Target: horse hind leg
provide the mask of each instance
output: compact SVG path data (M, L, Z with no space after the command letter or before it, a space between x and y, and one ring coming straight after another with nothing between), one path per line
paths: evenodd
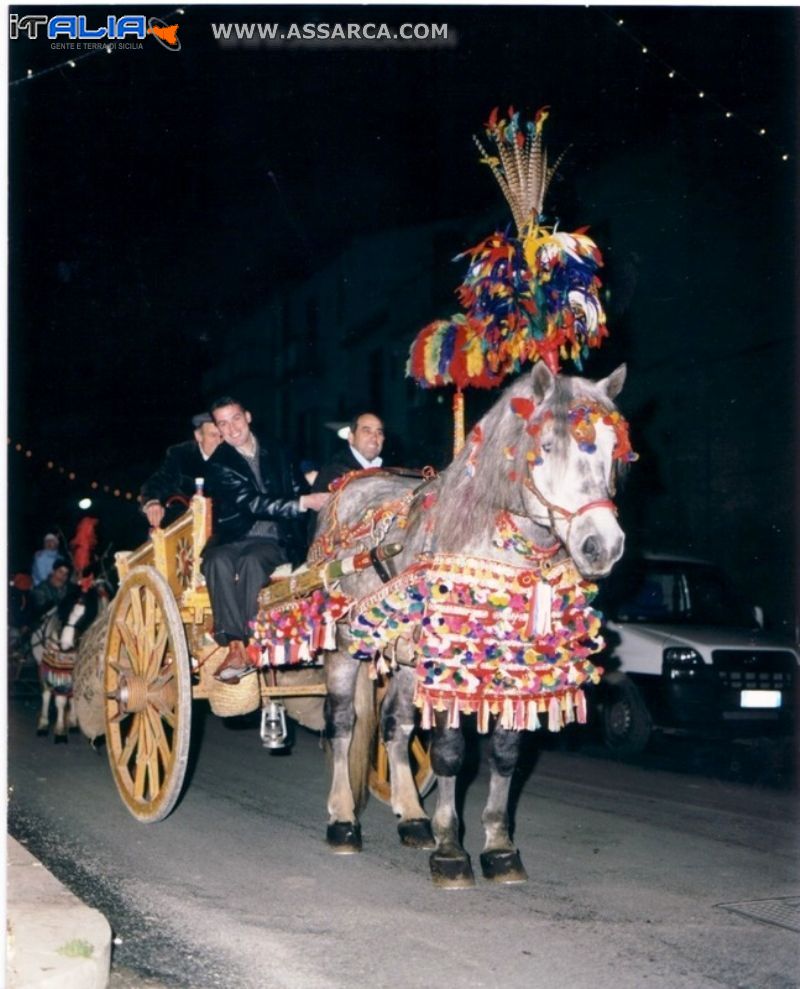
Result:
M42 704L36 730L37 736L46 736L49 731L49 715L52 692L51 688L46 683L42 683Z
M460 824L456 806L456 785L458 773L463 763L465 744L463 734L459 730L443 728L441 715L437 714L431 752L433 768L437 779L437 802L432 821L433 832L436 840L436 847L429 859L431 877L435 886L442 888L468 888L476 885L470 859L459 839Z
M68 731L71 733L79 733L79 727L75 702L74 695L70 694L68 698L66 710L66 720Z
M481 869L485 879L492 882L509 884L525 882L528 878L518 852L510 838L508 810L509 794L513 772L517 764L521 740L520 732L505 730L497 726L492 737L492 749L490 759L490 780L489 795L482 814L482 819L485 835L485 845L480 857Z
M349 754L356 714L354 702L359 663L347 655L337 652L326 656L326 672L327 694L325 702L326 735L330 746L332 761L332 777L327 806L329 817L326 836L327 842L332 851L341 854L348 854L360 851L362 846L360 825L357 820L356 805L350 780L349 765Z
M415 673L410 667L400 667L393 673L381 713L381 734L388 753L391 787L391 804L393 812L399 817L398 830L402 843L409 847L430 849L436 847L430 820L423 810L411 768L409 750L411 737L415 728L415 709L413 703Z

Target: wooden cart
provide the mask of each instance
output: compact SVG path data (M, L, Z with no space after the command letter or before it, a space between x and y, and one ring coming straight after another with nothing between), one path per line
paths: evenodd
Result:
M235 689L218 683L212 676L224 658L224 649L213 642L210 600L200 568L200 555L211 532L211 500L196 494L187 512L165 529L154 529L148 542L134 551L115 554L120 586L111 608L105 652L104 676L106 744L113 777L124 804L140 822L151 823L164 819L173 809L181 793L189 756L192 700L213 699L214 693ZM294 678L290 669L277 684L269 673L256 673L262 707L274 699L303 696L318 698L321 707L325 691L323 667L304 667L307 675ZM383 745L376 740L369 782L370 792L384 801L391 799L387 757ZM415 735L412 741L412 761L421 795L434 785L427 746ZM309 684L309 668L317 673Z

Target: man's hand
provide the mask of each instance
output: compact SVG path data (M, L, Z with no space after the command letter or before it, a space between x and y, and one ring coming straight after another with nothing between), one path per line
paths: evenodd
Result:
M159 527L165 515L165 509L160 503L153 501L144 506L143 511L152 529Z
M301 510L305 510L310 509L316 511L320 511L330 497L330 493L326 492L319 492L301 496L299 500Z

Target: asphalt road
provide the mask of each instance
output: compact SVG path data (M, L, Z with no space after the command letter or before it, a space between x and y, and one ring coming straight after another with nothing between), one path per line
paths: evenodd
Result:
M492 886L480 880L473 891L440 891L430 885L426 853L401 847L389 808L373 799L363 817L364 851L358 856L333 856L324 844L327 765L316 736L300 729L291 756L274 756L262 748L252 721L222 721L198 708L194 731L199 753L184 797L167 821L142 826L128 814L117 795L104 753L94 752L80 735L62 747L35 736L35 700L16 696L9 707L9 829L64 882L108 917L116 938L111 986L261 989L343 989L365 984L375 989L449 987L684 989L731 987L786 989L800 985L800 899L796 792L780 774L746 784L728 767L669 766L668 747L634 765L603 758L593 751L550 744L532 756L517 799L515 836L531 880L523 886ZM465 842L476 864L482 841L480 810L487 791L485 764L476 758L465 793Z

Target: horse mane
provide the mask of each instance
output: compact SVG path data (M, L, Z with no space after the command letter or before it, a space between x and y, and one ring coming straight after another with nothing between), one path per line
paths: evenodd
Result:
M523 502L522 482L530 468L526 457L533 443L527 432L528 421L511 407L514 398L534 403L535 386L532 374L526 374L507 389L503 395L470 433L463 448L439 478L437 503L432 510L431 531L432 543L439 552L454 552L485 537L494 530L498 511L505 509L516 515L527 515ZM571 402L580 397L599 404L610 411L616 408L602 388L587 379L557 375L553 379L553 387L544 399L531 406L534 420L551 411L554 418L555 454L561 453L565 457L569 433L568 412Z

